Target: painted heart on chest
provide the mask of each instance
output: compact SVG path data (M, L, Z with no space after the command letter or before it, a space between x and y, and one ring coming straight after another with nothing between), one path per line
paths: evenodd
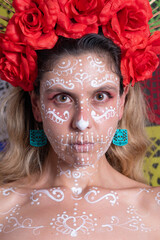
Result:
M85 219L81 218L83 217L78 216L76 217L68 217L65 222L64 225L65 223L66 227L72 230L71 235L72 236L77 236L77 232L85 225Z

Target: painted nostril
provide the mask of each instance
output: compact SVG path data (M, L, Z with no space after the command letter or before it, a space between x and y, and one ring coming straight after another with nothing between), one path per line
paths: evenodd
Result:
M89 121L85 121L83 118L83 117L78 121L76 121L76 127L80 130L82 131L86 129L89 125Z

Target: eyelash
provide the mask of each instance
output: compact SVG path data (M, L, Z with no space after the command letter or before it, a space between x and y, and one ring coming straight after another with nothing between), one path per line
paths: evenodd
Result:
M108 95L106 96L110 99L114 97L108 92L98 92L94 95L97 96L99 94ZM105 100L100 101L102 100L98 101L99 102L105 102Z
M57 98L61 96L65 96L66 97L72 101L70 97L66 94L65 93L61 93L56 95L51 99L55 101L59 104L60 104L64 103L59 101L57 101ZM69 102L64 102L66 104L67 103Z
M59 104L63 104L64 103L65 104L70 102L63 102L57 101L56 97L57 98L61 96L64 96L68 98L68 100L69 98L71 103L72 101L71 97L64 93L61 93L56 95L50 100L53 100L57 102ZM97 92L94 96L95 99L96 95L101 94L105 95L110 99L114 97L108 92ZM104 100L100 101L102 100L98 101L97 99L97 102L105 102L105 100Z

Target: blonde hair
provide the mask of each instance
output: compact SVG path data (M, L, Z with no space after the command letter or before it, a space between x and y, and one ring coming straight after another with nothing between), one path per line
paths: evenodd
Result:
M30 178L33 174L42 172L42 165L49 148L49 143L47 146L38 148L30 146L29 135L29 130L32 129L42 128L41 124L40 124L35 121L33 116L29 93L22 90L22 89L18 87L16 88L12 88L9 94L3 102L2 105L1 116L3 113L3 118L6 122L8 135L9 137L8 143L5 149L0 155L0 185L12 182L20 179L26 177Z
M147 121L147 106L139 84L139 82L132 87L130 86L128 94L127 93L125 104L123 116L119 123L119 127L123 129L127 129L128 133L128 144L121 147L117 146L112 143L109 149L106 154L107 159L111 166L121 173L130 178L140 182L146 183L143 172L143 162L145 154L150 142L145 129Z
M34 120L29 93L24 91L20 88L13 88L3 104L3 113L6 108L6 121L9 138L9 142L5 150L0 155L0 185L13 182L26 177L31 178L33 174L39 175L40 176L42 172L42 168L50 146L49 145L39 148L31 146L29 142L29 130L32 129L43 128ZM146 114L145 103L139 86L137 83L134 87L130 87L126 99L123 117L120 122L118 127L124 128L128 130L129 143L125 146L119 147L112 144L106 154L108 162L117 170L128 177L138 181L144 182L142 171L142 167L143 159L148 143L147 137L145 131L145 118Z

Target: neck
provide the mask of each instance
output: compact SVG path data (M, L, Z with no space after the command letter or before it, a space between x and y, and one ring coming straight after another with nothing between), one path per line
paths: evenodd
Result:
M97 176L99 175L101 162L97 162L96 164L88 166L73 166L69 165L64 162L60 160L59 159L57 166L57 179L56 177L57 183L60 183L65 186L69 188L73 191L76 191L81 192L88 187L93 185L96 183L97 185Z
M50 153L46 159L41 178L38 182L39 184L34 187L37 188L43 188L60 187L64 187L71 190L75 194L73 195L78 195L86 191L90 187L98 187L110 189L115 189L128 186L128 182L132 181L134 180L130 180L121 174L111 167L106 158L104 154L97 162L96 160L94 165L72 165L60 159L57 159L57 155Z
M42 177L42 185L48 188L51 187L56 187L56 186L69 188L73 192L81 193L87 189L88 187L95 186L107 187L106 184L110 186L112 180L113 180L113 176L115 176L116 171L110 166L106 159L105 155L102 157L92 165L74 165L74 166L60 159L57 159L55 155L52 153L53 154L49 154L44 167ZM115 173L112 172L114 171Z

